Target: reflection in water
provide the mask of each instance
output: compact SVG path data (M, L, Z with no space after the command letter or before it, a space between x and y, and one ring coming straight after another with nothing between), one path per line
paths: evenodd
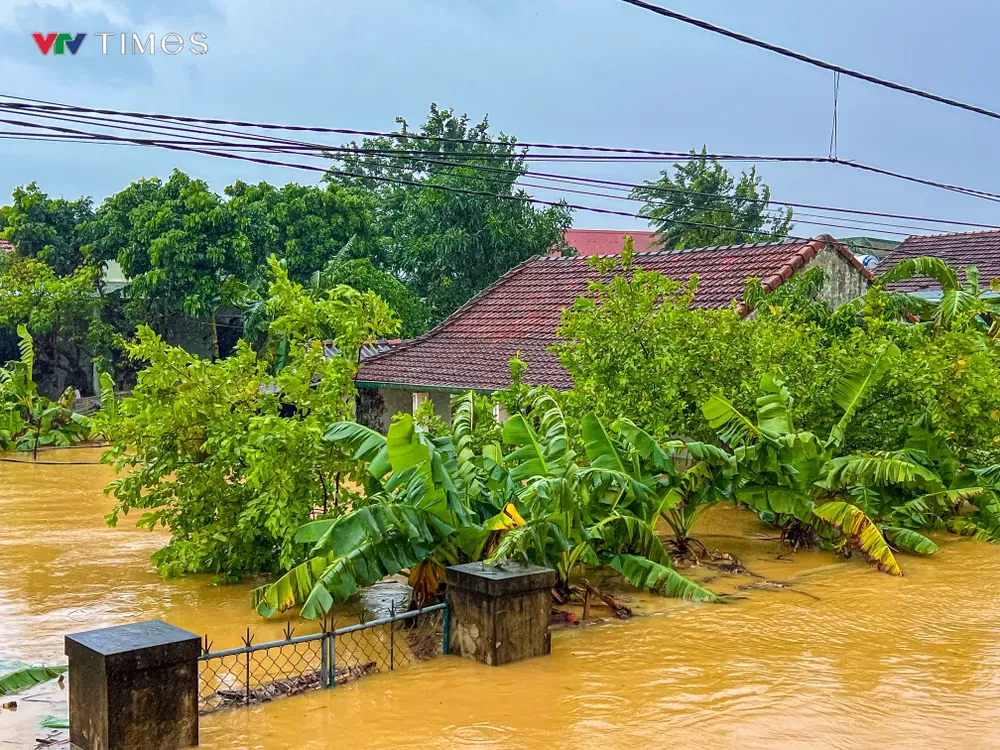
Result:
M326 748L331 746L368 748L493 746L506 748L703 746L710 747L998 747L1000 710L1000 596L1000 548L943 535L941 552L930 560L902 557L905 578L896 579L821 552L803 552L785 561L775 541L750 543L745 537L762 531L751 516L720 507L699 530L708 545L737 554L751 571L787 587L738 589L761 579L725 576L706 568L692 572L697 580L744 597L728 605L698 605L637 595L630 603L641 616L627 622L555 632L552 656L492 670L457 658L442 658L326 691L210 716L202 722L203 748ZM67 632L159 616L197 633L210 632L217 648L237 644L240 632L251 625L261 638L279 638L284 622L264 623L249 610L247 592L256 582L212 588L206 578L162 582L151 570L147 557L164 539L129 527L105 529L101 517L111 505L99 492L111 474L107 468L3 465L0 483L0 658L63 663L62 636ZM49 703L22 701L18 713L0 712L0 740L30 747L43 714L66 715L64 693L53 683L29 694ZM371 617L381 615L401 597L402 587L390 583L371 593L364 604ZM76 461L94 451L47 453Z

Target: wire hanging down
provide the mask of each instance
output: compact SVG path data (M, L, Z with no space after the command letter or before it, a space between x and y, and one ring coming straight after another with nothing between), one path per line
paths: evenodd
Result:
M839 95L840 73L834 71L833 78L833 104L832 125L829 152L829 157L835 160L838 156L838 103Z
M1000 113L984 108L886 79L831 63L737 32L641 0L619 0L628 4L735 40L756 47L820 68L890 89L982 115L995 119L1000 119Z

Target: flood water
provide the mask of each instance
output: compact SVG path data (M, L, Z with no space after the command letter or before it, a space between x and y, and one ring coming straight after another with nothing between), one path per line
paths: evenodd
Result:
M720 507L698 530L705 543L737 555L759 577L724 575L704 567L690 573L713 588L745 597L725 605L700 605L635 594L629 602L639 615L631 620L555 631L552 656L493 670L450 656L328 690L212 715L201 720L203 748L462 747L475 745L514 748L688 747L1000 747L1000 547L941 535L942 550L932 559L901 557L905 578L893 578L823 552L805 552L785 561L776 542L750 539L766 531L749 515ZM112 475L108 467L65 463L97 461L97 450L48 451L39 458L65 465L0 463L0 659L63 664L62 639L66 633L157 617L198 633L210 633L216 649L236 644L248 625L262 638L279 637L285 622L263 622L249 608L247 592L254 582L213 588L206 577L162 582L151 569L148 557L163 541L163 535L134 530L126 518L117 530L105 528L102 517L112 506L101 490ZM53 682L18 697L18 711L0 711L0 747L34 747L41 715L66 716L65 691Z

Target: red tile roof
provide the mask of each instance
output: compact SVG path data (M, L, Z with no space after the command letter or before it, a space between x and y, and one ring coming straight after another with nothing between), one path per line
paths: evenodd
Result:
M576 249L581 256L604 255L615 255L621 253L623 249L625 235L630 235L633 239L635 252L645 252L650 250L655 234L651 231L592 229L570 229L565 231L564 238L566 244Z
M0 240L0 252L10 253L14 252L14 248L12 244L4 240Z
M978 267L982 281L1000 277L1000 229L975 232L910 236L879 263L875 270L877 275L883 274L905 259L929 255L938 257L962 272L965 266L974 265ZM892 288L902 291L922 291L940 289L938 282L928 277L915 277L909 280L893 284Z
M518 352L529 365L524 380L526 384L547 384L562 388L570 388L572 382L555 355L546 350L554 343L562 311L586 291L587 281L598 277L583 258L535 257L519 265L424 336L404 343L383 354L367 360L357 378L358 385L371 387L383 384L412 388L497 390L509 387L509 360ZM769 291L781 284L825 247L832 247L868 278L869 274L845 246L824 235L814 240L769 244L765 243L679 251L660 251L636 255L636 265L684 282L694 273L700 276L695 305L705 308L722 308L742 296L747 278L758 277Z

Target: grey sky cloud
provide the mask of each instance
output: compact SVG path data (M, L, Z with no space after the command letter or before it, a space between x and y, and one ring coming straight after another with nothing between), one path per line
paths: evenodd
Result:
M488 111L493 128L530 140L684 150L707 144L710 150L747 153L826 155L829 141L832 101L832 75L658 17L613 0L527 0L503 3L463 0L306 1L241 0L165 3L104 0L25 2L0 1L0 92L98 106L264 121L387 130L398 114L419 125L431 101L480 117ZM944 5L912 0L741 3L672 0L671 7L826 59L987 106L1000 107L1000 90L991 69L1000 7L988 0L965 0ZM845 79L840 90L839 156L991 191L1000 123ZM166 174L176 166L208 180L218 190L238 179L313 182L309 173L138 148L0 141L0 192L35 179L50 193L102 198L140 177ZM758 169L778 199L997 222L997 205L832 166L762 164ZM42 58L30 37L32 30L206 33L211 48L207 56L101 57L98 40L74 59ZM659 167L649 164L560 166L564 172L631 181L654 178ZM578 213L576 226L641 227L642 221ZM629 210L630 205L577 195L572 201ZM800 232L814 234L823 228L801 224Z

